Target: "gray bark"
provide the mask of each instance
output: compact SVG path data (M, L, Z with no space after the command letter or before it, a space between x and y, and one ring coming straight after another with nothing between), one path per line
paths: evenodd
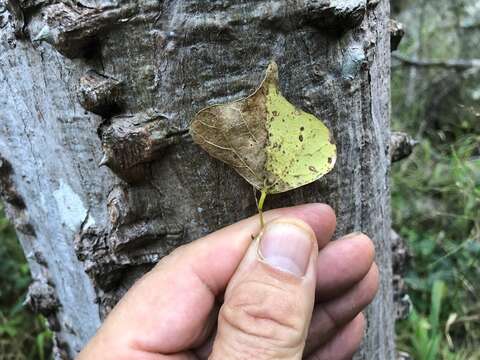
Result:
M192 0L93 0L71 1L39 0L0 0L0 190L29 261L34 279L28 301L35 309L46 315L54 332L57 358L72 358L92 336L106 314L137 279L173 248L257 212L251 187L232 170L197 148L186 131L194 113L208 105L234 100L253 92L272 58L279 64L281 89L291 102L323 119L333 131L339 151L336 169L322 181L267 200L267 208L317 201L331 203L338 215L338 235L359 229L374 238L381 275L380 292L368 311L368 331L358 359L394 359L394 317L389 199L390 143L389 121L390 41L387 0L212 1Z

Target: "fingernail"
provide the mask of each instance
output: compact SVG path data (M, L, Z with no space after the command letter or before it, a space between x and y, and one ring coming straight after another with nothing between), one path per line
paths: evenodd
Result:
M287 222L274 222L266 226L260 240L260 246L259 251L263 261L273 267L282 271L301 277L305 275L308 265L312 249L312 234L307 230L293 223Z

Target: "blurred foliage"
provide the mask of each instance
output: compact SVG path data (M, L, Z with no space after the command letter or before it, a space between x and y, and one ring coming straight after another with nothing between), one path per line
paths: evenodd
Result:
M432 286L432 290L430 306L430 314L426 317L418 314L414 308L409 318L408 324L410 332L407 335L413 347L411 355L416 359L434 360L438 358L442 335L442 330L440 326L440 316L442 305L446 290L446 286L444 282L437 279Z
M405 281L414 307L409 319L398 323L399 348L408 352L417 360L442 359L480 359L480 104L480 69L474 68L464 71L456 71L451 69L406 67L394 60L392 75L393 128L397 130L406 131L421 142L411 157L394 166L392 198L394 228L406 239L413 258ZM407 33L398 52L414 59L435 60L480 58L480 27L471 26L480 18L480 1L474 0L446 1L409 0L395 6L396 16L405 26Z
M45 319L39 315L34 316L22 304L25 298L28 286L31 280L28 266L13 229L4 216L3 210L0 204L0 281L1 285L0 290L0 360L21 360L30 359L43 360L49 358L51 346L51 333L47 330Z

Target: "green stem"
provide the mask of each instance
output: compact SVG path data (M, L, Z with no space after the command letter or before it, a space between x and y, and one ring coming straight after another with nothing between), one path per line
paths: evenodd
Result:
M267 194L268 193L264 190L261 190L261 195L257 205L260 217L260 222L262 230L264 226L263 208L264 202L266 198Z

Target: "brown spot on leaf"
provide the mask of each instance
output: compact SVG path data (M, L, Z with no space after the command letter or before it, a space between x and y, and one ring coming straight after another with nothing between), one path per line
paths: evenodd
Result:
M299 141L302 142L303 142L303 135L299 135Z

